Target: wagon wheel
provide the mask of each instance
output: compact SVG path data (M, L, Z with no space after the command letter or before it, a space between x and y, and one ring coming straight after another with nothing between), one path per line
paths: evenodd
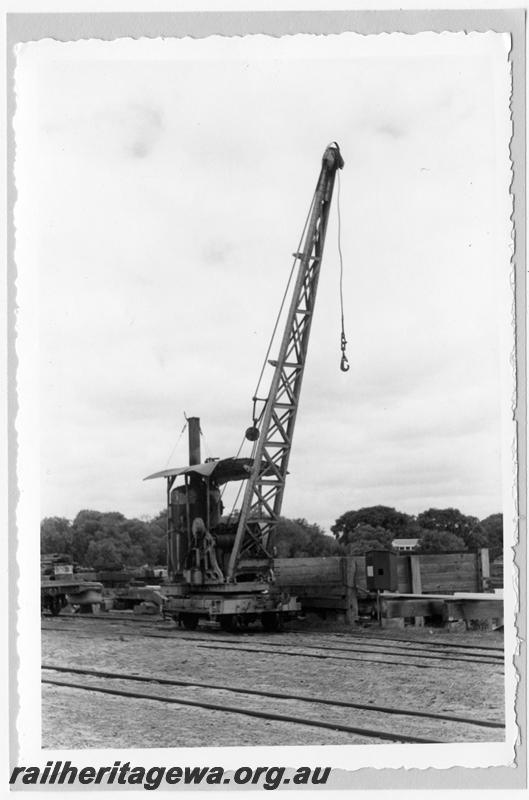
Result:
M221 629L226 632L234 632L239 630L239 621L237 615L233 614L224 614L219 616L219 621Z
M190 630L194 630L198 627L199 617L197 614L189 613L183 613L179 616L182 622L185 629Z
M58 595L51 598L50 601L49 608L52 615L55 616L59 615L60 612L63 607L63 602L61 596Z
M281 615L277 612L264 612L261 616L261 622L263 629L267 632L276 632L282 629L282 619Z

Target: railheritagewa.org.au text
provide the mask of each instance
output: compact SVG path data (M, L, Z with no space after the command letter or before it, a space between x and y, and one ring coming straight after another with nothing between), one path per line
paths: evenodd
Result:
M205 788L216 785L252 785L267 790L273 790L287 784L311 786L325 785L331 772L330 767L314 767L302 766L292 771L286 777L286 768L275 766L264 766L256 767L242 766L233 771L229 771L219 766L209 767L188 766L152 767L132 766L130 762L115 761L112 766L95 767L91 766L76 767L69 761L48 761L44 767L30 766L18 766L13 769L10 780L10 785L53 785L60 786L75 785L76 789L83 786L98 785L108 786L113 785L139 786L146 790L155 790L162 786L179 785L201 785Z

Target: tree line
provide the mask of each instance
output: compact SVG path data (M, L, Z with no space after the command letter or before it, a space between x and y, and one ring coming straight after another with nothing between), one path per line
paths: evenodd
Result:
M332 535L327 535L321 527L304 519L281 518L276 530L274 546L277 557L305 557L358 554L374 549L393 549L392 543L395 538L419 539L416 552L436 553L474 551L481 547L489 547L491 561L503 553L503 525L502 514L493 514L482 520L463 514L457 509L429 509L415 516L406 514L389 507L380 505L344 512L331 528ZM73 521L60 517L46 517L41 524L41 555L62 554L69 557L73 563L97 570L116 570L147 565L151 567L166 564L166 512L162 511L155 517L146 519L128 518L118 512L104 512L82 509Z
M501 513L493 514L481 520L476 517L464 514L453 508L439 509L431 508L415 516L403 513L393 508L379 505L354 511L348 511L338 518L331 529L337 541L346 546L351 554L365 552L370 549L392 549L392 541L396 538L419 539L416 552L433 553L474 551L483 547L488 547L492 561L503 553L503 517Z
M73 563L98 570L118 570L124 567L133 567L162 565L166 563L166 512L161 512L152 519L130 519L118 512L102 512L91 510L81 510L73 521L60 517L48 517L41 521L41 555L61 554L69 557Z

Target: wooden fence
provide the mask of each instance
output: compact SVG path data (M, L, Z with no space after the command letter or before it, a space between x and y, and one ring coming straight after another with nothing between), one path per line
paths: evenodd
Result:
M490 564L490 573L491 583L492 587L497 588L503 588L503 568L504 570L503 558L499 558Z
M274 570L277 583L288 588L299 597L303 607L310 609L332 609L345 611L347 619L356 616L357 593L361 594L367 590L365 556L347 556L342 557L290 558L274 559ZM491 590L488 549L484 548L475 553L409 554L397 556L398 592L405 594L451 594L455 592L485 592Z

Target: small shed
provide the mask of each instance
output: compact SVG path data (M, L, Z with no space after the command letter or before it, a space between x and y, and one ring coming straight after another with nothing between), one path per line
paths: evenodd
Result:
M392 546L396 551L401 552L409 552L414 551L417 547L419 540L418 538L395 538L392 542Z

